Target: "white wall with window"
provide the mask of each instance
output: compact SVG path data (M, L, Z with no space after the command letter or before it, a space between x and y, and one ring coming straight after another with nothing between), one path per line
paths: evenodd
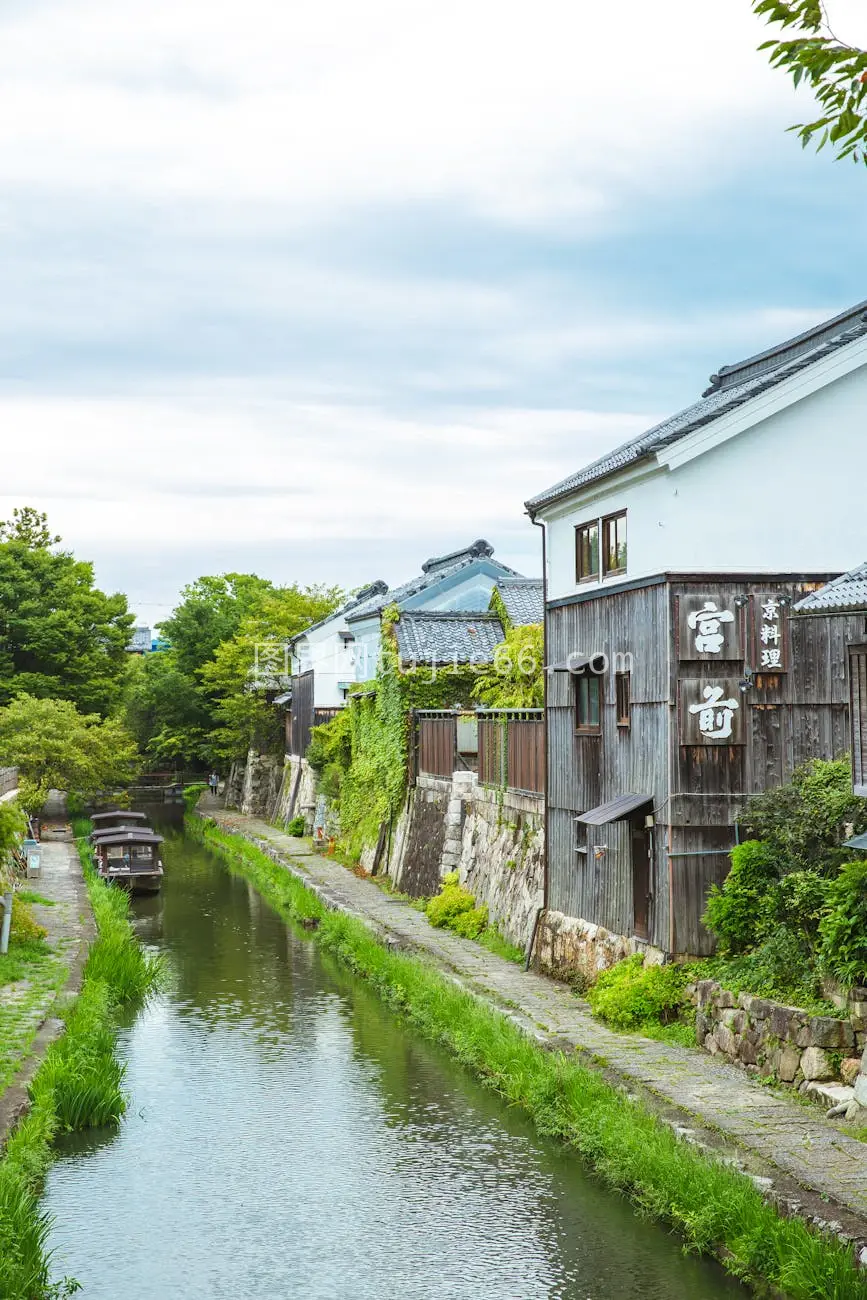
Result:
M835 573L851 568L853 556L867 558L863 524L863 484L867 468L867 365L778 410L762 407L763 418L748 423L749 403L738 429L730 414L701 428L649 460L601 480L538 512L547 525L548 600L566 597L596 585L611 585L664 572L770 573L774 572ZM606 554L619 556L623 546L626 567L606 567ZM606 541L605 522L625 516L625 533L609 524Z

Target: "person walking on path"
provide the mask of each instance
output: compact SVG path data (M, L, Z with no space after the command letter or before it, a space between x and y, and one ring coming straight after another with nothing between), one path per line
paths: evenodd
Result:
M216 797L218 793L219 778L217 772L212 772L209 777L209 786L211 794Z

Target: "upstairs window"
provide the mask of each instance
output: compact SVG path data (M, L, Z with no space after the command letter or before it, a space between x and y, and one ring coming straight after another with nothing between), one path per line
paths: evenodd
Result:
M602 542L603 576L625 573L627 562L626 529L626 511L602 519Z
M597 675L590 673L583 673L575 678L575 731L587 734L601 734L602 679Z
M626 526L626 512L622 511L599 519L590 520L575 527L576 581L579 584L625 573L627 565Z
M629 728L631 724L631 683L630 672L620 672L615 674L616 705L617 727L622 728Z
M600 525L598 520L576 527L576 578L578 583L590 580L598 580L600 555L599 550Z

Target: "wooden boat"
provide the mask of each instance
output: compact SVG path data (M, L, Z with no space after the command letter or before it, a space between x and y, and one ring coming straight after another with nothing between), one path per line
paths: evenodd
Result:
M161 888L164 871L158 847L163 843L163 837L145 826L107 828L101 832L94 832L92 837L98 874L105 880L120 885L133 893L156 893Z

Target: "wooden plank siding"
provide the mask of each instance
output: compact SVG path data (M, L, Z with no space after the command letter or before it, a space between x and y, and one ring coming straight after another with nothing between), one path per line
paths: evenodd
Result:
M655 815L666 815L670 628L666 585L656 584L548 610L548 658L551 663L564 662L571 653L606 654L609 668L604 678L601 735L576 735L572 675L560 672L549 675L548 696L549 841L549 907L593 922L618 933L631 933L633 915L631 846L628 822L578 830L574 817L624 793L649 794ZM656 835L651 864L650 942L664 946L669 931L667 873L662 844ZM617 726L615 672L628 664L630 673L630 727ZM605 854L597 858L595 849L605 845Z
M630 822L587 830L574 824L577 815L626 793L647 793L653 801L649 942L668 952L704 954L712 950L712 939L700 924L710 886L727 875L737 819L750 795L790 780L794 768L809 759L838 757L850 750L848 644L866 641L863 617L792 617L791 606L826 577L669 575L629 589L595 592L548 606L548 662L564 662L571 653L608 655L600 735L575 734L574 680L566 673L550 673L548 695L549 907L627 935L633 932ZM715 683L726 688L722 699L733 698L731 735L720 738L697 727L695 712L685 719L684 711ZM717 657L684 640L698 634L689 617L707 602L734 616L720 625L727 639ZM779 671L761 671L763 603L779 599ZM631 707L629 728L616 726L615 683L616 655L629 655ZM863 690L864 777L867 784L867 650L864 646Z

